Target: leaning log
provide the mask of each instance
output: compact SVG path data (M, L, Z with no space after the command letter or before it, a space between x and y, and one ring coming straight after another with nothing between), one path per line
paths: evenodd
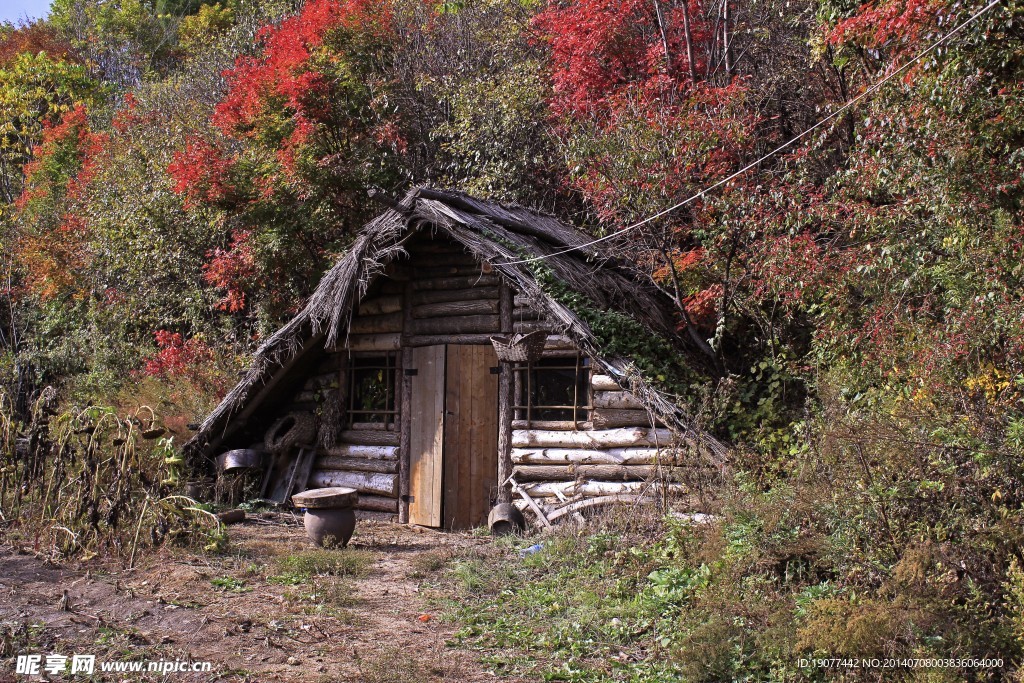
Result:
M568 499L574 496L591 497L609 495L630 494L657 495L664 489L670 493L684 493L688 490L685 485L676 483L642 482L576 481L569 482L547 482L525 483L520 486L531 496L535 498L557 496L559 492Z
M310 486L315 488L344 487L354 488L361 493L370 493L397 497L398 479L397 474L388 474L321 470L313 473L310 482Z
M599 450L560 448L514 448L510 454L514 464L557 464L561 463L638 465L655 464L675 464L674 452L670 449L646 448L614 448Z
M398 465L397 460L370 459L329 456L319 457L315 463L315 470L331 470L384 473L396 473Z
M582 431L518 430L513 432L513 447L583 448L587 449L636 447L645 446L667 446L672 444L672 434L670 430L661 428L657 429L638 427Z
M397 460L399 456L399 447L390 445L370 445L346 443L326 448L326 456L344 458L378 460ZM392 440L392 436L397 437L397 433L379 432L376 434L387 434L389 439ZM342 439L347 440L353 432L343 432ZM365 434L365 431L358 434Z

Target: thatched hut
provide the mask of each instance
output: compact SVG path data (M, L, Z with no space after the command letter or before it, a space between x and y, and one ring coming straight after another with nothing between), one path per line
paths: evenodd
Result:
M462 528L483 523L493 502L510 500L548 516L597 501L630 499L676 487L664 473L685 456L720 466L725 453L721 444L696 429L678 404L651 383L673 373L700 371L701 356L676 329L670 299L637 270L585 246L589 237L553 218L528 209L475 199L460 193L418 188L367 225L347 253L326 275L304 309L257 350L251 368L185 446L186 456L213 458L224 451L278 438L282 422L305 425L305 441L282 457L294 460L301 452L308 462L305 487L350 486L359 489L362 514L430 526ZM531 352L517 346L518 336L534 332L542 336ZM500 362L491 338L503 336L511 345Z

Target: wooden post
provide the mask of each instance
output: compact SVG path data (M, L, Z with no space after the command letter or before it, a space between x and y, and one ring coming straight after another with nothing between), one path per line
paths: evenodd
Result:
M412 423L415 418L411 413L411 391L412 377L408 372L412 367L412 349L405 345L401 351L401 388L399 470L399 496L398 517L399 523L406 524L409 520L410 466L410 448ZM412 318L411 293L412 289L411 284L406 284L403 298L403 333L408 334L411 326Z
M499 484L498 501L502 503L510 503L512 499L512 487L508 481L512 473L511 451L512 447L512 427L514 398L514 372L510 363L500 363L498 398L498 452L497 479ZM502 280L500 284L499 314L502 334L511 334L513 326L513 292L510 286Z

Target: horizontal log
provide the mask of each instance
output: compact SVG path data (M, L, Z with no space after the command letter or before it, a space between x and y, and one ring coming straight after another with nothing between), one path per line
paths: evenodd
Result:
M354 511L355 518L359 521L371 521L388 522L392 523L397 522L397 515L385 512L356 509Z
M402 310L402 297L396 295L378 297L361 301L358 306L358 314L361 316L365 315L370 316L394 313Z
M397 460L399 456L399 447L389 445L362 445L345 443L327 448L326 455L331 457L370 460ZM379 432L379 434L389 434L386 432Z
M327 455L317 459L314 464L314 469L319 470L353 471L360 472L395 473L398 467L398 462L394 459L378 459L356 458Z
M634 395L624 391L595 391L593 397L593 404L595 408L615 409L624 410L645 410L644 407Z
M498 315L471 315L445 318L433 318L412 320L412 331L413 335L430 334L438 334L479 333L493 331L497 333L500 329L500 320Z
M513 470L518 482L546 481L568 481L576 479L595 479L609 481L648 481L660 476L667 479L671 476L670 470L654 465L577 464L576 464L568 465L518 465Z
M353 431L388 431L397 433L396 423L392 422L388 423L368 422L355 422L350 425L350 429Z
M592 497L608 495L635 494L655 496L665 489L670 493L684 493L688 490L685 485L677 483L664 484L657 482L636 481L624 482L596 481L572 481L568 482L543 482L525 483L521 486L531 497L538 498L561 495L566 498L579 497Z
M404 336L402 342L404 346L414 347L431 346L443 344L476 345L491 345L490 337L495 333L471 333L469 334L446 334L414 335Z
M402 332L403 314L399 312L384 315L366 316L358 316L353 318L349 330L351 334L370 334L394 332Z
M355 510L373 511L395 513L398 511L398 499L383 496L371 495L360 495L355 506Z
M555 329L554 325L546 321L535 320L537 321L515 321L513 324L513 331L524 334L539 330L549 332L553 332Z
M482 274L478 276L477 275L414 281L412 285L414 290L430 290L463 289L477 287L496 287L500 281L498 276L493 274L489 275Z
M538 320L542 318L542 314L531 308L526 308L516 307L513 311L513 320L521 321L528 320Z
M529 429L538 430L571 431L579 431L592 429L592 425L588 422L584 421L576 421L532 420L529 421L518 419L512 421L512 429L521 430L525 430Z
M651 425L652 418L646 410L593 409L591 413L591 421L596 429L608 429L620 427L640 426Z
M417 291L412 294L411 303L416 305L454 301L462 301L488 299L499 300L499 287L475 287L467 289L433 290Z
M330 470L319 470L312 473L310 480L310 486L314 488L341 487L354 488L361 493L377 494L396 497L398 492L398 474L369 473L361 472L346 472Z
M418 267L414 270L413 281L453 277L458 276L469 276L484 273L479 263L472 260L461 259L456 262L453 258L451 263L427 267ZM431 259L432 264L435 261Z
M545 341L544 351L559 350L574 350L577 348L574 342L568 337L564 335L548 335Z
M454 301L419 305L413 307L412 314L414 318L424 318L454 316L483 315L494 315L498 313L498 300L484 300Z
M673 440L671 431L663 428L657 429L638 427L583 431L513 430L512 447L540 447L593 449L610 448L622 448L648 446L667 446L672 444Z
M675 464L675 453L670 449L646 448L614 448L598 450L563 448L512 448L511 453L512 462L516 464L545 464L568 463L599 464L628 464L633 465L656 464Z
M387 351L398 350L401 346L401 336L400 332L392 332L390 333L350 335L347 341L342 340L345 349L351 351Z
M591 386L594 391L621 391L622 388L611 376L602 374L593 374L591 377Z
M358 446L398 446L400 442L400 433L396 431L364 430L344 430L340 436L340 441L344 443ZM366 455L353 455L353 451L340 451L334 452L333 448L328 452L332 455L342 455L346 457L369 457Z
M408 271L398 277L393 278L386 272L387 277L384 278L380 286L380 295L397 294L403 294L405 285L403 281L409 279Z

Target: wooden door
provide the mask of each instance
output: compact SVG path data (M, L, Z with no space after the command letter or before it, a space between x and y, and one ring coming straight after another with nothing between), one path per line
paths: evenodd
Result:
M497 486L498 376L491 372L499 364L491 346L449 345L414 348L412 355L414 374L411 378L410 415L402 418L410 420L410 449L409 522L415 524L458 529L485 524L491 496Z
M412 352L412 367L416 373L411 379L410 415L402 417L410 421L410 436L409 523L434 527L441 526L445 381L445 346L415 347Z
M446 388L445 395L443 521L446 528L462 529L485 524L489 510L492 491L497 486L498 376L491 371L499 364L492 345L449 345L447 350Z

